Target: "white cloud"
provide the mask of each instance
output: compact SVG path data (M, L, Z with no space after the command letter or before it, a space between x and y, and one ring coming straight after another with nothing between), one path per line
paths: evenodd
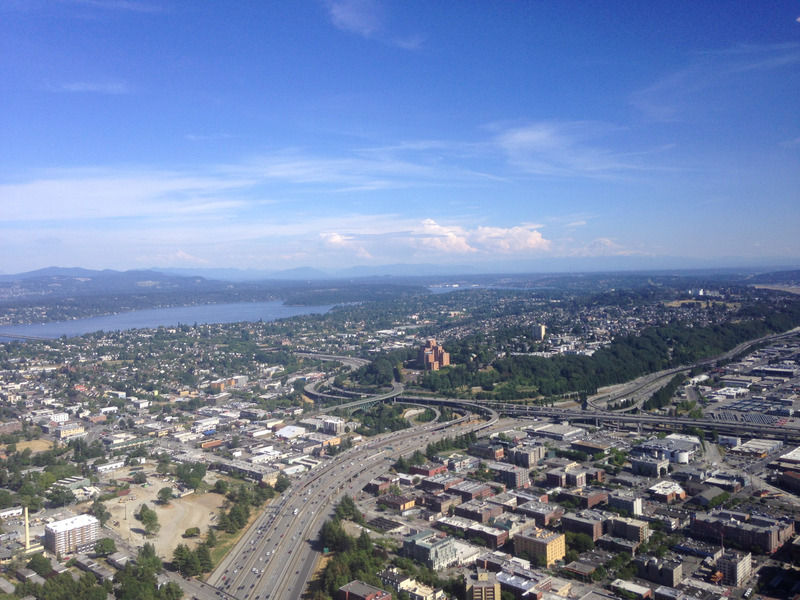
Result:
M453 253L460 254L477 252L477 250L469 245L461 227L450 227L442 226L430 219L426 219L422 223L423 226L418 238L418 244L425 248L449 254Z
M475 243L481 246L487 250L507 254L512 253L534 251L545 251L550 249L550 242L543 237L540 232L519 226L510 228L490 227L479 227L474 234Z
M508 228L480 226L473 229L453 225L449 226L441 225L430 218L422 222L422 229L411 233L418 246L450 254L469 254L478 253L491 254L500 253L504 254L538 252L544 252L550 250L550 242L537 230L521 225Z
M334 248L341 248L347 246L352 239L352 237L347 236L343 236L337 233L322 233L321 236L323 240L324 245Z
M368 259L373 257L361 244L355 243L353 236L344 236L336 232L329 233L325 232L320 234L324 246L331 249L340 250L345 250L350 251L358 257Z

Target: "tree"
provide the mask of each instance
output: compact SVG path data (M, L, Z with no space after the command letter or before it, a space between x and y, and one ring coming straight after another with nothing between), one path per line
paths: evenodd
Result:
M196 490L200 486L207 471L207 466L202 463L180 463L175 470L175 474L179 481Z
M204 542L198 545L195 551L200 567L202 573L210 572L215 567L208 547Z
M590 578L591 576L592 581L599 581L606 577L607 575L606 569L600 564L591 574Z
M95 544L94 550L95 554L105 557L117 551L114 540L110 538L100 538Z
M219 515L217 521L217 527L219 530L228 532L231 527L231 521L228 515L224 510L220 510Z
M279 493L283 493L285 491L290 487L291 483L290 479L285 475L285 474L281 473L277 475L277 480L274 486L275 490Z
M222 479L218 479L215 483L213 491L218 494L225 495L228 493L228 482Z
M584 533L566 532L566 544L569 550L573 550L579 554L585 552L592 550L595 548L594 542L590 536Z
M366 530L362 529L359 537L357 540L357 549L361 551L372 552L373 548L373 543L371 538Z
M185 575L186 566L188 561L188 557L191 552L186 544L180 544L173 550L172 564L172 568Z
M183 596L183 591L179 585L175 582L168 582L167 584L158 589L158 595L160 596L160 600L180 600Z
M209 526L206 536L206 540L205 542L208 547L211 548L215 547L217 543L217 539L216 534L213 528Z
M154 574L162 570L162 564L160 559L156 553L155 546L147 541L139 550L136 561L138 568Z
M137 517L143 524L146 534L150 535L159 531L160 527L157 514L154 510L148 508L146 504L142 504Z
M202 569L197 554L194 552L190 552L187 557L183 573L184 575L192 577L198 575L202 574Z
M75 495L71 490L65 487L56 485L51 488L47 495L48 504L53 507L62 507L75 501Z
M134 474L132 478L134 484L140 485L143 484L147 483L147 477L145 473L140 471Z
M27 564L26 567L32 570L43 577L47 576L53 569L50 560L39 553L34 555L33 555Z
M111 516L110 512L108 510L103 502L98 499L93 502L93 503L90 509L91 514L96 517L100 523L101 526L105 525Z
M172 499L172 487L162 487L158 492L157 497L158 495L158 500L161 504L165 506L170 504L170 500Z

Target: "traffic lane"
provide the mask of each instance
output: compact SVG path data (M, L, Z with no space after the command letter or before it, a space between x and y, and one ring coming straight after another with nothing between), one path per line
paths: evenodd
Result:
M345 464L340 467L338 477L335 468L337 463L330 463L325 467L323 472L312 475L313 479L305 485L324 485L324 495L335 493L339 483L346 476L351 478L356 477L361 473L365 462L374 464L368 477L373 477L372 470L379 472L385 471L385 465L381 464L378 456L374 454L373 446L384 442L388 439L405 438L396 450L405 452L407 448L418 446L420 442L425 440L427 434L424 427L411 432L406 431L394 433L347 456L343 456L344 460L351 458L349 465ZM289 517L289 510L299 509L307 502L308 492L303 499L305 486L298 488L294 485L289 494L283 497L281 513L285 516L278 519L278 525L275 530L280 529L285 525L288 532L296 532ZM237 590L247 579L246 571L238 576L238 570L230 587L236 584ZM289 554L286 544L278 540L276 554L284 553ZM236 566L243 568L254 560L245 555L244 565L240 563ZM248 542L243 541L249 537L246 533L239 548L240 552ZM369 478L364 477L366 483Z

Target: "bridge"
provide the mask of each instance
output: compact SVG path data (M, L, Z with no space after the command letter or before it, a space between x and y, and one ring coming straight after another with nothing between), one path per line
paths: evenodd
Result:
M7 333L0 331L0 339L20 340L25 341L52 341L54 338L26 335L21 334Z
M397 401L465 410L486 415L504 415L527 418L554 418L591 424L599 428L605 425L624 426L635 426L639 431L643 427L655 430L679 431L688 427L724 435L746 435L781 440L785 443L800 443L800 428L741 422L641 414L632 414L622 411L606 411L590 402L586 409L553 408L515 403L485 402L430 396L416 396L404 395L404 385L393 381L392 391L321 409L322 413L344 410L351 414L357 410L370 407L380 402ZM768 336L741 344L735 349L713 359L707 359L697 364L707 364L732 356L760 342L778 340L798 333L800 328L795 328L787 332ZM629 382L626 395L692 367L675 368L648 375L635 382ZM306 356L342 362L355 369L371 361L352 357L301 353ZM613 398L615 394L601 398L605 400Z
M392 390L388 392L346 403L327 407L320 410L322 414L337 411L344 411L350 414L358 410L369 408L379 403L393 400L402 394L404 388L403 384L396 381L392 383Z

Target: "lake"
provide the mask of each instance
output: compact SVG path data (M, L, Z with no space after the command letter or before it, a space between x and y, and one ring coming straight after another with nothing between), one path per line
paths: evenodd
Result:
M72 337L99 331L112 331L160 327L165 326L223 323L270 321L301 315L316 314L323 314L329 311L333 305L311 306L288 306L279 301L270 302L234 303L142 310L61 322L52 322L9 326L0 328L0 342L18 338L14 336L29 336L53 339L63 336Z

